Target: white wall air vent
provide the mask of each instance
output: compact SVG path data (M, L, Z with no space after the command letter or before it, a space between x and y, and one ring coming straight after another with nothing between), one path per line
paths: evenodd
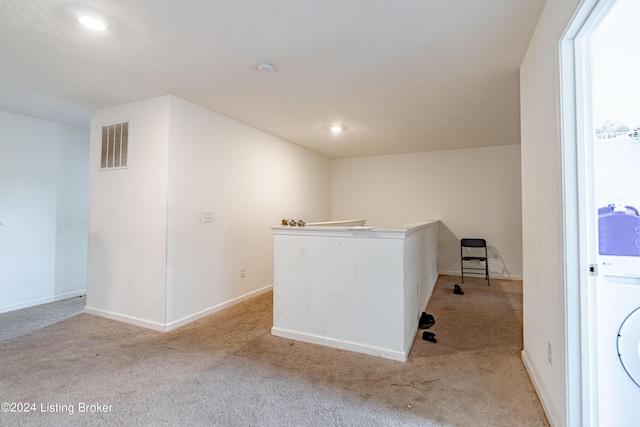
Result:
M107 170L128 168L128 151L129 145L128 140L129 122L123 122L102 127L101 167L101 170Z

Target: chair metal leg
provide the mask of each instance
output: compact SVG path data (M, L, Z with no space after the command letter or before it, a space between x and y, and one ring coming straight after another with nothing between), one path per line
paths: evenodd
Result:
M490 286L489 274L488 263L488 259L486 259L485 262L485 267L486 275L487 285Z

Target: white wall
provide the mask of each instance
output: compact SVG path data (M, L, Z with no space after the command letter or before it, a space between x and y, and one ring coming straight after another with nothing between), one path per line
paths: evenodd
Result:
M522 278L521 229L520 151L519 145L494 147L342 159L332 160L332 219L367 218L367 225L390 226L433 219L441 220L439 234L438 271L442 274L460 274L460 255L459 238L464 237L485 237L489 245L491 276Z
M410 224L393 229L354 230L347 227L273 227L275 267L273 325L272 334L284 337L402 361L406 361L417 331L420 314L427 304L437 280L436 261L437 230L438 221Z
M329 219L330 161L326 158L173 96L166 96L98 112L92 118L89 269L87 312L159 330L170 330L270 287L273 279L273 243L269 226L279 224L283 217L316 221ZM127 120L130 124L130 169L99 172L101 125ZM213 211L214 221L202 223L202 211ZM240 278L240 267L245 267L245 278Z
M86 312L163 330L165 324L168 158L168 97L160 97L93 113L91 124L89 238L87 302ZM101 126L129 120L129 169L100 171Z
M438 238L439 222L426 227L418 232L413 232L405 239L404 246L404 334L405 356L409 353L418 329L421 314L426 308L434 290L438 277L437 263L438 259Z
M524 332L523 358L552 425L563 426L567 423L565 359L566 355L564 281L564 258L561 148L559 110L559 40L578 4L578 0L548 0L546 4L521 67L522 191L523 218ZM552 365L548 361L548 342L552 347Z
M26 307L84 294L86 290L87 227L88 203L88 172L89 134L87 130L0 111L0 225L0 312Z
M168 281L167 323L182 322L197 313L206 314L230 302L256 292L273 283L273 241L269 225L279 225L283 217L309 221L327 220L330 216L330 162L327 158L175 97L170 97L170 116ZM211 223L202 223L202 211L212 211L214 219ZM240 277L240 267L245 267L245 278Z

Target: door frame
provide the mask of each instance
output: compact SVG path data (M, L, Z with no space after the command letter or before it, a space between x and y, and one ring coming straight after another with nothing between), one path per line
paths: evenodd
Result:
M591 109L592 104L590 36L617 0L583 0L560 39L559 49L560 95L560 124L563 176L564 276L566 351L565 357L567 426L599 425L598 396L597 320L596 277L589 274L589 264L596 264L596 219L593 196L593 127Z

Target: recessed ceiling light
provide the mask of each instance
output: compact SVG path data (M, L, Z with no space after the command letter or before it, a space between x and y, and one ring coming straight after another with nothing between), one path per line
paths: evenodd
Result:
M335 123L330 123L322 125L322 131L325 132L329 132L334 135L345 133L345 132L350 130L350 127L344 124L333 122Z
M87 28L97 31L102 31L106 30L107 26L106 22L94 17L88 16L82 16L78 18L78 19L81 24Z

